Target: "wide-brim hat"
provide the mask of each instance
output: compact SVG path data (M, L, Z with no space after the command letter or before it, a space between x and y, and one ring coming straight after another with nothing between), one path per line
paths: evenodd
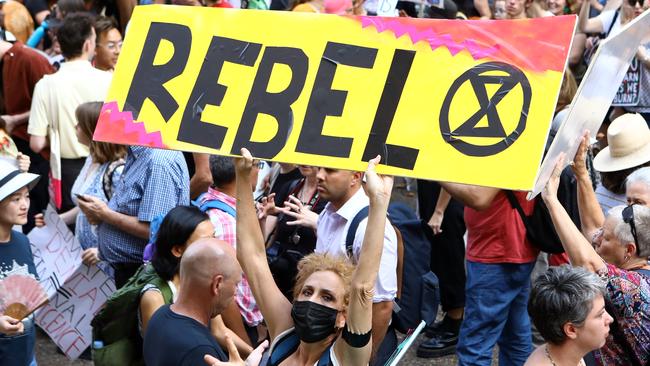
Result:
M40 176L36 174L22 172L18 170L16 165L5 159L0 159L0 201L1 201L22 188L27 186L31 190L39 180Z
M601 151L594 159L593 163L595 169L601 172L609 172L620 171L642 165L650 160L650 129L642 116L638 114L629 113L618 117L610 125L607 132L608 142L608 146Z

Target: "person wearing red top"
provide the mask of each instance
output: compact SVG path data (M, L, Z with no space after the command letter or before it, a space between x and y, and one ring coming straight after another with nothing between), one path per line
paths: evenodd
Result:
M36 83L45 75L53 73L54 69L43 55L19 42L11 43L0 39L1 78L0 76L1 91L3 103L2 108L2 118L6 123L6 129L11 136L20 152L30 157L31 163L29 172L47 177L49 170L49 155L46 151L40 155L33 152L29 146L29 137L27 133L27 122L29 118L32 96ZM47 206L49 200L47 179L41 179L30 193L31 202L28 215L28 223L23 227L26 233L34 226L34 215L43 211Z
M467 271L465 315L461 326L458 343L456 348L459 365L491 365L494 345L499 344L499 360L501 365L523 365L532 350L530 318L527 313L527 305L530 289L530 276L539 252L527 239L524 225L517 211L510 204L504 191L497 188L482 187L450 183L440 183L452 196L465 204L465 221L468 233L466 264ZM526 192L513 192L526 214L531 215L534 203L525 199Z

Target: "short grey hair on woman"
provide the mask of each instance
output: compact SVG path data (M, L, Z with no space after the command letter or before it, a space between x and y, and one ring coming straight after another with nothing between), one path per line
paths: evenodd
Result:
M626 182L626 189L629 189L632 184L637 183L641 183L645 185L650 189L650 167L645 167L636 170L627 177Z
M583 326L588 315L591 311L593 302L597 297L605 294L605 283L595 274L581 267L572 267L568 264L556 267L551 267L544 273L537 277L532 288L528 304L528 312L536 328L547 342L558 345L562 343L568 338L563 328L567 322L579 327Z
M650 208L645 206L636 204L633 208L634 223L637 237L638 245L637 251L640 258L650 257ZM616 224L614 228L614 236L620 241L621 245L629 243L634 243L635 241L631 231L631 227L629 223L625 223L622 216L622 213L626 206L621 205L610 209L608 213L608 219L612 219L616 220Z

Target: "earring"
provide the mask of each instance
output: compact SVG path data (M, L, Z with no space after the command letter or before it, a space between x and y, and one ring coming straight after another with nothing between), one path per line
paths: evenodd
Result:
M630 258L627 254L624 258L624 262L630 261L629 260Z

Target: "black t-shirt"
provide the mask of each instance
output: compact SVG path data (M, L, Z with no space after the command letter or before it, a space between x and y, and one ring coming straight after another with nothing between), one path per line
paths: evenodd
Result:
M206 326L191 318L173 312L169 305L165 305L155 312L148 324L144 339L144 358L146 366L189 366L204 365L204 355L209 354L222 361L228 361L227 357Z
M287 182L295 180L302 178L299 168L295 168L287 173L281 173L279 174L270 190L270 193L276 193L276 206L280 207L283 205L283 201L279 201L278 196L279 191Z
M37 279L37 274L30 246L29 241L25 235L16 231L12 231L9 242L0 242L0 278L15 274L26 275L30 274ZM0 333L0 364L5 365L29 365L33 359L34 355L35 334L33 324L33 317L30 316L25 322L25 332L14 336L6 336Z
M304 255L313 253L316 243L316 234L313 229L300 226L291 226L286 223L296 221L293 217L280 214L276 226L275 241L279 242L283 247L283 249L291 249L299 251ZM284 206L284 202L288 201L289 195L296 193L304 183L304 178L287 182L280 188L276 194L276 205L280 207ZM310 199L312 207L311 211L320 214L324 208L328 201L320 198L317 191Z
M22 274L26 275L30 274L35 278L37 278L37 272L33 260L33 256L28 238L22 233L12 230L9 242L0 242L0 278L2 278L12 274Z

